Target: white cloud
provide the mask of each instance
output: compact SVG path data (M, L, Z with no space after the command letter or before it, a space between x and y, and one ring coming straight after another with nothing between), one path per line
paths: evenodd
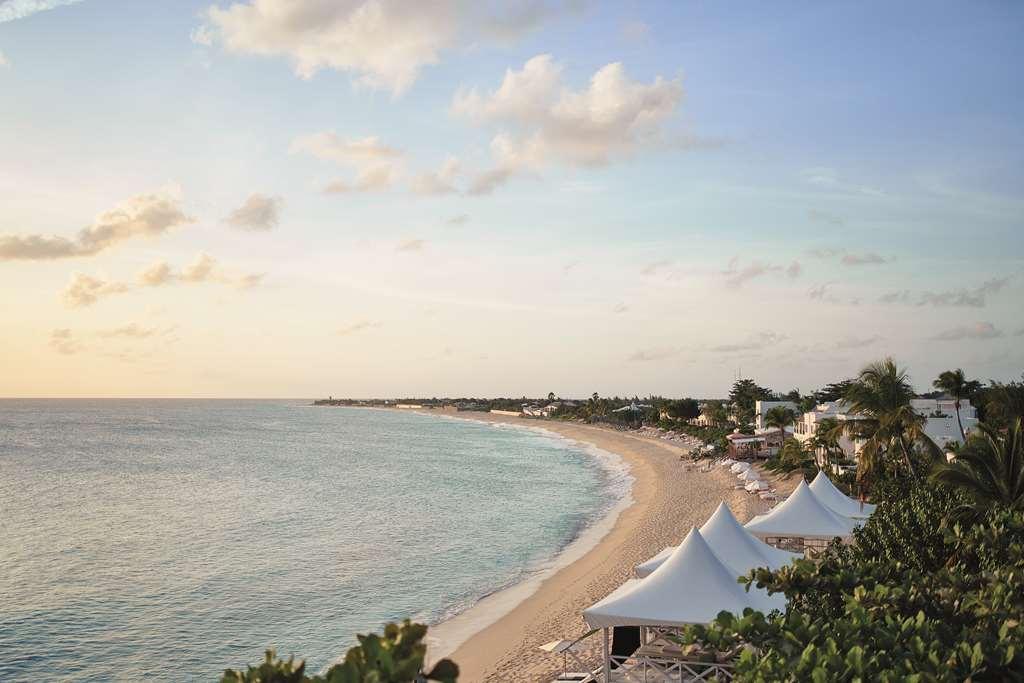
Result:
M410 87L423 67L438 63L444 51L484 41L508 41L573 8L578 1L534 0L510 4L474 2L467 0L250 0L226 6L212 5L203 14L204 24L193 32L193 41L206 45L218 43L232 53L289 58L298 77L310 79L322 68L351 73L357 84L384 89L398 95Z
M744 341L736 343L730 343L709 347L707 350L718 353L732 353L746 351L755 351L764 349L779 344L788 337L774 332L763 332L749 337Z
M62 293L62 297L67 307L72 308L78 308L91 305L100 299L112 294L124 293L131 288L126 283L109 282L80 273L75 273L70 282Z
M156 237L171 229L195 221L182 211L179 190L173 186L151 193L136 195L97 217L91 225L81 230L74 239L58 236L33 235L21 236L12 235L0 236L0 260L46 260L94 255L124 241L139 237Z
M230 226L245 230L256 231L265 231L270 230L278 226L280 222L280 212L284 201L279 197L275 197L254 193L247 198L244 203L229 214L225 221Z
M396 178L397 174L393 166L389 164L383 164L366 168L360 171L352 182L339 179L331 181L322 189L325 194L339 194L371 192L383 191L391 187Z
M396 251L403 252L418 252L423 251L426 245L426 241L421 239L408 239L399 243L396 247Z
M110 295L124 293L139 288L156 287L178 283L214 283L232 286L241 289L247 289L260 284L265 274L261 273L234 275L221 269L216 260L208 254L201 251L193 261L178 273L165 260L156 261L138 274L135 285L124 282L108 281L79 273L74 274L70 282L62 292L62 298L68 308L79 308L89 306Z
M360 138L343 138L332 131L323 131L296 138L290 145L290 154L307 153L317 158L351 166L360 167L384 160L402 157L402 152L384 144L375 136Z
M477 124L496 124L511 129L500 131L490 143L494 166L476 177L469 191L478 195L489 192L516 173L525 170L535 171L554 163L579 166L600 166L631 155L660 138L663 123L674 113L683 93L681 82L658 77L648 84L631 81L621 63L609 64L596 71L586 88L575 91L562 83L563 68L548 55L539 55L527 61L520 70L507 70L501 85L493 92L483 94L475 89L457 91L452 104L452 112Z
M987 340L1000 337L1004 334L991 323L987 322L978 322L971 325L958 326L944 330L931 337L931 339L941 341L953 341L969 339L978 340Z
M143 327L135 323L128 323L128 324L113 328L98 331L96 334L102 338L147 338L155 335L160 331L154 327Z
M24 18L36 13L57 8L57 7L75 4L82 0L4 0L0 5L0 23L3 23Z
M652 347L654 348L640 349L635 352L628 357L628 361L643 362L647 362L665 360L678 355L681 351L680 349L668 347Z
M729 263L726 270L722 271L726 286L733 288L738 288L748 281L770 274L782 274L791 279L798 278L802 273L802 265L797 261L792 261L788 267L758 261L754 261L740 268L738 257L734 257Z
M72 355L84 349L84 346L77 340L74 337L71 330L67 328L59 328L53 330L50 335L49 344L52 349L64 355Z
M437 195L455 193L457 189L454 184L460 171L459 159L449 156L442 164L438 170L421 173L414 178L411 185L411 189L415 194L426 195Z
M909 290L897 290L883 294L879 299L879 303L942 307L968 307L981 308L986 306L989 295L997 293L1004 289L1010 281L1010 277L991 278L975 288L960 288L955 290L929 291L920 292L916 295Z
M371 329L380 327L382 323L378 321L362 320L344 325L337 330L337 334L340 336L347 336Z
M886 263L887 259L874 252L860 253L862 254L847 253L842 256L840 263L845 266L853 266L883 264Z

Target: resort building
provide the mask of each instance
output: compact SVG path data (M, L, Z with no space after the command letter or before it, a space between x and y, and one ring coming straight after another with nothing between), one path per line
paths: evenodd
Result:
M792 410L795 414L799 414L799 407L794 401L764 401L758 400L755 404L755 411L754 422L755 430L760 431L764 430L768 427L765 423L765 417L768 412L774 408L781 407Z

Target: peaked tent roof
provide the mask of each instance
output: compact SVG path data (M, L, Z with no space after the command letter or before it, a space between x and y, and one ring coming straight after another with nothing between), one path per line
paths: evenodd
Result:
M828 507L838 514L850 517L864 519L871 515L877 506L866 503L862 504L858 501L844 495L832 482L823 471L819 471L809 487L816 497Z
M669 558L648 577L622 587L583 612L584 618L592 628L647 625L656 626L676 626L710 623L722 609L738 614L748 607L766 612L780 608L781 596L768 597L764 592L748 592L737 582L732 570L724 565L695 527Z
M718 557L727 567L731 568L736 576L746 575L751 569L758 567L780 568L802 555L774 548L754 536L740 525L726 504L722 501L716 510L700 529L700 533ZM636 566L635 572L638 577L643 578L649 575L671 556L676 547L669 547L645 562Z
M745 525L746 530L759 536L778 536L829 539L849 536L860 522L837 514L823 504L811 491L805 481L801 481L797 487L788 498L763 516L752 520Z

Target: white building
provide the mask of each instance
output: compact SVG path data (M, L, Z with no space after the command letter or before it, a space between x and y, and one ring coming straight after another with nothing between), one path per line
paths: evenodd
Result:
M941 399L913 399L910 403L917 414L926 418L924 431L939 447L944 449L954 443L961 443L962 439L956 417L955 400L943 398ZM814 437L822 420L831 419L840 422L861 419L857 414L850 412L844 401L832 401L817 405L814 409L799 416L795 425L794 436L797 440L804 442ZM969 434L978 424L976 409L966 400L961 402L960 415L965 432ZM862 445L862 441L843 435L838 444L847 458L855 459Z
M765 415L772 409L776 407L781 407L790 409L797 415L799 415L799 407L794 401L764 401L758 400L755 404L755 414L754 418L755 422L755 430L760 431L764 430L768 427L765 423Z
M938 399L914 399L910 402L916 413L927 418L924 431L940 448L945 448L954 443L958 444L962 443L960 428L957 421L955 400L948 398ZM960 407L960 418L964 431L969 435L977 426L978 422L976 409L966 400L962 400Z

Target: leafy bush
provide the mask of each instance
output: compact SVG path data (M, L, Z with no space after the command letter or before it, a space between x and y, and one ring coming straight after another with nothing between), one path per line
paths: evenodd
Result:
M412 683L419 680L432 680L444 683L456 683L459 671L457 665L447 659L441 660L427 674L421 674L427 647L422 641L428 631L426 626L405 620L401 626L393 623L386 624L383 637L373 634L357 636L360 644L350 649L342 663L332 666L324 676L306 676L304 663L291 657L287 660L278 659L274 650L266 650L264 661L257 667L250 666L245 672L227 669L221 678L221 683Z
M817 561L802 559L778 571L756 569L743 580L788 595L788 613L765 616L748 610L741 616L723 612L711 625L689 627L682 638L690 647L713 652L742 652L736 662L737 681L1024 681L1024 513L1001 509L991 510L984 523L968 526L942 524L943 514L958 504L950 490L931 491L921 485L886 488L879 508L850 546L831 545Z

